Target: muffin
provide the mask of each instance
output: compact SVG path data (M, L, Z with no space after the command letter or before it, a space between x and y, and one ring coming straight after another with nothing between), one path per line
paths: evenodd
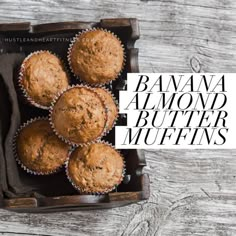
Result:
M70 64L72 72L77 76L83 81L92 85L99 84L104 84L116 79L123 68L124 60L124 50L122 45L119 39L114 34L104 30L98 29L83 32L76 37L69 48L68 57Z
M62 90L67 88L69 84L69 79L65 69L62 62L58 57L47 51L39 51L31 54L23 61L21 68L20 76L19 80L20 86L28 102L33 105L45 109L49 109L54 97Z
M50 174L56 172L59 168L63 166L68 157L70 149L69 145L63 142L56 136L51 128L48 120L43 118L38 118L40 119L33 120L23 125L17 135L15 142L15 149L18 161L24 169L31 173L38 175L45 175Z
M50 116L51 124L54 130L58 136L68 143L75 145L82 145L94 141L102 136L106 128L107 116L106 108L103 101L96 92L92 89L88 87L82 86L78 86L71 87L60 95L56 100L54 104L50 110Z
M106 132L109 132L113 127L118 116L118 109L116 105L115 101L112 95L109 91L104 88L95 88L94 90L98 93L103 100L107 109L107 121Z
M124 171L124 162L122 156L113 148L109 144L103 143L94 143L88 146L76 148L71 154L68 162L66 167L67 173L68 178L74 187L78 190L82 192L89 193L106 193L112 191L116 186L120 184L123 179Z

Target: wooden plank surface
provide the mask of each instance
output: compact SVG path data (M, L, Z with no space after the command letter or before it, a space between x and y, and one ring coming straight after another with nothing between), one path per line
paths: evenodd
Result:
M151 196L149 201L120 208L107 210L46 214L18 214L6 211L0 210L0 235L108 235L132 235L143 236L147 235L168 236L187 236L191 235L202 236L236 236L236 150L206 151L195 151L181 150L177 151L163 150L161 151L146 151L146 155L148 166L144 171L150 174L151 182ZM9 22L30 21L35 24L40 23L75 20L90 21L113 17L136 17L140 20L141 38L136 44L140 49L140 55L139 59L141 72L236 72L236 0L199 0L195 1L187 0L158 0L154 1L124 0L73 0L69 1L61 0L20 0L1 0L0 5L0 23Z

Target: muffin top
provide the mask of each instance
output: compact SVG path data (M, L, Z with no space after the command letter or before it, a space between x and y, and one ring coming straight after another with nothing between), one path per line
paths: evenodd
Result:
M26 93L29 98L35 103L41 106L45 107L49 107L55 96L62 90L67 88L69 84L68 76L66 72L62 63L59 58L47 51L40 51L31 55L23 61L21 72L22 72L22 78L20 82Z
M16 140L16 144L17 156L21 163L28 169L36 173L47 174L53 172L63 165L67 159L70 147L59 139L53 132L51 128L48 120L42 120L37 120L30 123L20 130Z
M118 152L113 148L107 144L101 143L95 143L85 147L80 147L74 150L70 157L67 169L67 173L72 182L81 192L96 193L103 193L111 191L112 189L122 181L123 175L124 163L122 158Z
M73 144L77 145L93 141L100 137L103 133L105 129L107 118L107 114L105 106L102 100L94 90L81 86L76 86L78 87L73 87L64 92L58 99L52 109L51 114L52 125L59 136L61 136L67 141Z
M105 89L101 88L95 88L94 90L98 93L103 100L107 109L107 114L108 118L107 122L107 126L106 128L108 132L113 126L116 119L118 115L118 109L113 98L111 93Z
M118 75L122 69L123 65L124 57L124 51L120 41L112 33L101 30L94 30L85 32L78 36L71 49L70 58L71 67L74 73L75 74L80 77L80 79L88 83L93 84L103 84L115 79Z

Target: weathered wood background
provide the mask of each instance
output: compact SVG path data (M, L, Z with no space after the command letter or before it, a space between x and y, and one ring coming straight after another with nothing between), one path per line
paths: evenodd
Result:
M18 214L6 211L0 210L0 235L108 235L132 235L143 236L147 235L170 236L236 236L236 150L224 151L189 151L185 150L173 151L166 150L164 151L146 151L148 166L145 171L150 174L151 182L151 196L148 202L144 202L121 208L106 210L53 214ZM94 21L101 18L118 17L135 17L140 20L141 38L136 45L140 50L139 62L142 72L236 72L236 29L236 0L158 0L154 1L126 0L40 0L0 0L0 22L11 22L30 21L35 24L40 23L75 20Z

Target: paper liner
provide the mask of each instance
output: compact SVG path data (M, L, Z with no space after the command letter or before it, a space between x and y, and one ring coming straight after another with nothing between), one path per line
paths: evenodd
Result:
M96 93L93 88L86 85L80 85L76 84L78 85L72 85L65 89L59 92L57 96L55 97L49 110L49 121L52 128L54 132L61 140L70 145L74 147L83 146L85 146L93 143L100 139L105 135L105 131L107 128L107 118L108 120L107 110L108 110L104 102L99 94ZM64 93L73 88L85 88L91 91L99 98L102 103L104 107L105 113L105 125L103 130L99 136L93 140L85 143L77 143L73 142L66 138L62 135L58 133L54 125L52 115L54 106L59 99Z
M24 65L31 56L46 52L51 54L55 56L61 61L62 65L63 68L67 76L68 80L68 84L70 83L70 79L68 70L64 62L59 56L52 52L48 50L40 50L31 53L25 58L21 65L18 80L18 86L20 91L23 96L24 100L29 104L36 107L41 109L48 110L50 109L50 106L45 106L38 103L33 100L29 95L24 87L24 86L22 83L22 81L24 77Z
M113 122L112 127L110 128L106 127L108 128L104 131L104 136L108 134L109 134L109 132L113 129L117 122L119 117L119 108L118 104L119 105L117 100L113 94L110 90L104 87L99 87L99 88L104 90L108 93L109 93L113 100L116 106L116 108L117 112L116 117ZM96 88L94 88L95 92L99 94L100 93L96 92ZM101 99L103 98L100 95ZM109 121L109 117L108 115L108 119ZM105 100L104 103L106 104Z
M67 57L70 69L72 73L82 84L97 87L104 86L104 85L116 80L120 77L124 69L126 62L126 56L124 44L123 44L118 36L109 30L102 28L98 28L94 27L90 29L88 29L82 30L82 31L76 34L70 43L67 54ZM71 62L71 52L74 44L80 36L84 33L91 31L96 31L98 30L103 31L111 34L119 41L123 50L123 60L122 67L119 73L111 80L106 82L100 83L90 83L82 80L79 75L76 75L73 70Z
M67 158L63 164L54 170L49 172L41 172L34 171L25 166L19 158L18 156L17 149L17 138L22 129L26 127L30 124L36 121L40 120L44 120L49 121L48 117L35 117L37 118L33 118L22 124L17 131L13 139L12 145L13 149L13 153L17 163L19 164L21 168L25 170L26 172L31 174L34 175L49 175L57 173L62 169L65 164L67 160ZM71 147L68 154L68 157L71 153Z
M65 164L66 174L67 178L74 188L78 191L83 194L96 195L100 195L108 193L116 189L118 185L120 185L124 178L126 171L126 164L125 160L123 156L120 152L119 150L115 149L115 147L111 144L108 142L101 140L98 141L93 143L102 143L111 147L117 152L118 152L121 157L123 161L123 168L121 177L118 183L116 184L111 188L106 190L107 191L101 192L88 192L84 191L75 184L69 175L68 167L70 158L69 157ZM74 148L71 152L70 155L72 155L73 151L77 148ZM76 147L78 148L80 147Z

